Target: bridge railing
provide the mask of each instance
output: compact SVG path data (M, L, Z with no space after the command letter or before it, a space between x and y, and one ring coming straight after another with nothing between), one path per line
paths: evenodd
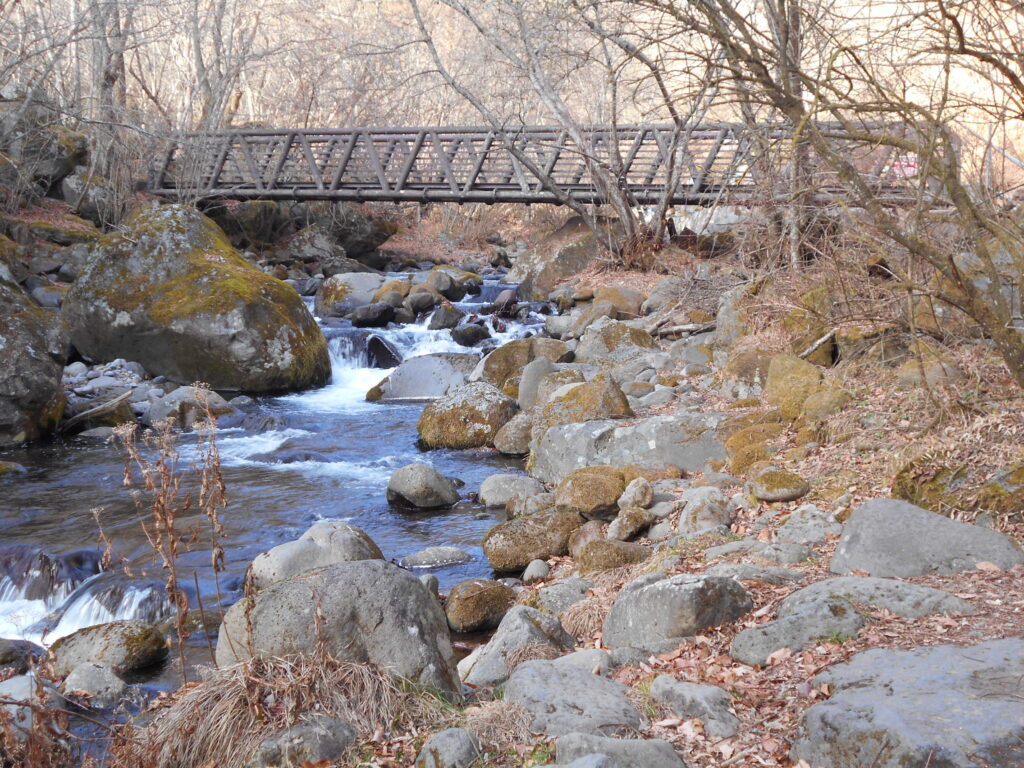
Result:
M583 147L560 128L534 127L503 131L486 128L360 128L329 130L238 130L177 135L150 177L150 191L173 198L306 199L369 201L556 203L561 193L583 203L605 203L601 179L594 179L591 169L595 163L639 205L655 205L668 195L672 204L708 205L726 198L750 198L760 190L758 174L767 152L784 153L789 143L784 129L770 126L756 132L731 124L712 124L680 132L672 125L591 126L582 129ZM884 195L899 196L899 162L890 149L850 145L851 155ZM814 193L823 199L842 193L837 180L812 165Z

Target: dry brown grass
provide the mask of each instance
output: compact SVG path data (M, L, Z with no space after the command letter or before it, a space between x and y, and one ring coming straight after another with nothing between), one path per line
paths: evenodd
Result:
M308 713L326 714L352 724L363 738L369 738L377 729L410 730L425 726L436 728L454 720L456 711L444 701L370 665L339 661L322 652L289 658L253 659L224 669L207 670L203 681L183 687L161 704L146 728L126 728L113 749L109 768L192 768L214 764L218 768L244 768L262 740L299 722Z
M503 748L509 745L529 742L531 734L530 729L532 716L526 709L516 704L498 700L492 700L467 708L464 713L464 727L473 732L479 739L485 750L489 748Z

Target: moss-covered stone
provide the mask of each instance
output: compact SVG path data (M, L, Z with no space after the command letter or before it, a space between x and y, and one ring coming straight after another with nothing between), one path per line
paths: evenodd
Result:
M521 378L520 374L507 378L501 388L503 393L510 398L518 400L519 394L519 389Z
M111 665L125 674L149 667L162 661L168 654L167 642L155 626L140 621L123 620L87 627L60 639L50 647L50 655L54 673L58 676L66 676L77 665L86 661Z
M750 443L739 449L730 457L729 462L730 471L737 475L741 475L748 472L756 463L768 461L771 455L771 451L765 443L761 442L757 443Z
M594 292L593 298L595 303L604 302L610 303L625 320L641 316L641 306L646 297L640 292L635 289L622 285L599 286Z
M944 515L962 509L966 499L961 494L968 471L968 466L949 452L926 451L920 454L904 464L894 475L891 487L892 496Z
M651 550L639 544L609 539L598 539L587 544L581 551L577 559L581 574L585 575L641 563L650 557Z
M729 457L733 457L743 449L756 444L761 444L774 439L783 434L784 428L780 423L768 423L756 424L734 433L725 443L726 452Z
M630 464L622 468L623 478L626 485L638 478L642 478L651 483L663 480L679 479L683 477L683 472L678 466L668 466L664 468L654 468L644 467L633 464Z
M852 395L847 391L833 387L825 387L810 395L804 402L801 409L801 414L808 423L815 423L823 421L834 414L839 412L852 400Z
M627 398L618 385L609 374L599 374L588 382L568 384L555 391L536 415L532 431L532 445L537 446L546 432L553 427L568 424L594 420L628 418L634 415Z
M579 362L591 364L606 368L613 368L651 350L657 349L657 345L651 335L646 330L606 318L600 318L587 329L577 346L574 358Z
M768 370L773 354L756 348L732 352L728 357L721 374L723 392L726 396L746 401L762 393L767 381Z
M578 513L590 519L597 518L612 518L618 511L618 500L624 491L626 485L624 473L621 469L608 466L591 466L572 471L555 489L556 509Z
M569 538L584 522L582 517L574 512L550 510L515 519L492 528L483 539L483 550L491 565L496 571L513 571L522 569L535 559L546 559L567 554Z
M456 584L450 591L445 608L445 612L450 629L454 632L470 632L491 629L497 626L515 601L515 595L512 589L496 581L488 579L474 579Z
M792 422L799 416L804 403L810 395L819 390L822 377L821 371L814 365L793 355L779 354L772 358L769 368L766 391L766 397L769 403L779 408L784 418Z
M717 428L717 432L721 440L726 441L737 433L754 426L769 424L776 424L781 426L785 420L780 410L775 409L756 411L727 417L720 422ZM760 401L756 401L759 406Z
M795 473L775 467L769 466L758 472L754 477L751 487L752 494L759 500L766 502L787 502L796 500L806 495L810 490L810 486L807 481Z
M790 311L782 322L782 328L790 337L791 348L794 353L800 354L828 332L830 323L826 322L832 310L834 303L831 292L827 286L822 285L809 290L799 298L797 307ZM817 365L831 365L834 359L835 341L833 340L822 345L806 359L810 362Z
M566 343L558 340L541 337L532 337L524 339L518 339L503 345L486 356L482 361L479 375L480 379L500 389L509 377L519 375L527 364L536 358L543 357L555 362L563 362L571 358L571 351Z
M518 411L518 404L489 384L477 381L452 390L442 397L427 405L422 412L417 427L421 442L426 448L448 448L463 449L491 445L498 430L508 422Z
M56 213L51 211L47 211L47 218L31 219L23 222L31 238L63 246L68 246L81 243L88 244L95 244L103 235L91 222L67 212Z
M382 301L387 294L393 291L399 293L403 299L408 296L412 288L412 284L408 281L400 280L389 280L382 285L376 292L373 297L371 303L376 303Z
M124 358L139 362L150 372L184 384L202 380L215 390L255 392L281 391L325 384L331 375L326 340L294 288L257 270L233 249L222 231L209 219L187 206L148 205L134 211L121 232L106 236L98 243L82 275L64 301L63 310L76 349L97 360Z

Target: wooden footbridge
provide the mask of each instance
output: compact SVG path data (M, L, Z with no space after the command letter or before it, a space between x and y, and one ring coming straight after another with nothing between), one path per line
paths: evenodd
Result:
M567 131L546 126L503 131L482 128L357 128L342 130L238 130L178 135L151 175L148 189L157 195L179 199L228 198L234 199L518 203L560 203L566 196L582 203L605 203L606 195L592 170L596 163L625 191L636 205L657 205L667 193L673 205L709 205L725 200L735 202L752 199L758 194L756 152L790 145L782 128L759 131L756 137L741 126L715 123L680 133L673 125L596 126L584 129L572 141ZM891 149L860 147L850 149L881 197L895 203L906 197L906 160L900 161ZM836 181L817 171L812 183L817 197L826 200L844 195Z

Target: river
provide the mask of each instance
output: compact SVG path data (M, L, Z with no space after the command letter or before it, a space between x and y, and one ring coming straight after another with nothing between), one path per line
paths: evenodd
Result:
M341 323L325 327L333 368L331 384L317 390L258 400L244 409L262 416L269 428L220 430L218 440L230 505L224 513L226 565L218 590L211 575L209 544L201 539L179 559L180 579L190 587L195 606L194 578L206 610L225 607L240 597L246 567L258 553L295 538L317 521L347 521L362 528L377 542L387 559L397 560L431 545L459 546L473 557L468 563L431 569L444 589L461 580L492 574L480 546L483 534L504 516L466 499L447 511L415 512L391 508L384 499L387 480L398 467L421 460L466 483L461 492L467 497L489 473L521 470L521 461L488 451L419 451L416 424L424 403L368 403L365 392L391 371L369 367L364 334ZM0 459L24 464L28 473L0 475L0 638L19 638L47 644L82 627L125 617L158 621L170 615L161 584L164 577L142 532L134 503L122 483L124 455L116 445L81 437L1 453ZM407 358L435 352L473 352L452 342L448 331L430 331L425 322L374 331ZM542 318L534 314L526 323L503 321L494 337L499 344L535 331ZM102 508L102 530L113 543L116 565L103 570L94 508ZM488 281L480 294L456 305L471 313L508 286ZM181 434L179 468L188 475L196 453L193 435ZM179 526L201 525L205 518L179 520Z

